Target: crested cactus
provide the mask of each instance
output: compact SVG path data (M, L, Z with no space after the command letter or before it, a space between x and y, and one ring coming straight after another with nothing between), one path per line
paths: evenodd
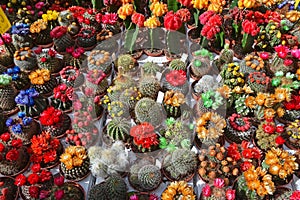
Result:
M142 72L143 70L143 75L156 75L156 73L160 71L160 66L157 64L153 62L145 62L147 63L143 63L145 64L141 66Z
M180 180L189 178L189 176L193 175L195 171L197 168L197 157L195 153L187 149L178 149L173 152L165 157L163 165L163 168L168 177L173 180Z
M129 180L133 187L136 188L141 191L151 191L157 188L161 182L162 175L159 168L156 166L149 163L147 164L142 163L144 162L140 162L133 165L130 170Z
M111 176L103 183L98 184L92 187L90 191L89 190L88 199L91 200L108 200L106 199L115 200L126 200L127 187L125 182L121 177L113 175L114 176Z
M107 124L107 134L111 139L115 140L119 140L126 141L127 137L128 139L130 128L131 126L129 121L123 118L115 117Z
M139 90L144 97L148 97L155 100L157 97L158 93L160 89L160 84L155 77L151 76L146 76L142 78L141 77L139 84Z
M126 73L132 71L135 67L135 63L134 59L131 55L127 54L122 54L124 55L120 55L117 60L117 67L120 68L122 73Z
M128 106L124 103L120 101L114 101L108 104L108 113L112 118L117 117L122 117L127 118L129 115L129 110Z
M176 70L181 70L185 71L187 70L187 66L186 66L185 62L181 61L183 60L178 59L174 59L170 62L169 66L171 69Z
M149 98L145 97L138 101L135 107L135 111L136 120L139 122L148 122L151 124L156 127L160 125L163 117L163 114L159 105L153 100Z

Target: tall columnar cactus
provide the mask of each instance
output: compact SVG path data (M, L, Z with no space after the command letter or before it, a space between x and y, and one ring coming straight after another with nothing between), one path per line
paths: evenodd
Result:
M161 109L159 105L153 100L149 98L145 97L138 101L135 107L135 116L137 121L140 122L148 122L154 126L156 126L155 127L160 125L163 119L163 114Z
M92 187L93 188L89 191L88 198L90 200L108 200L106 199L115 200L126 200L127 187L125 182L121 177L113 175L113 176L110 177L103 183L98 184Z
M141 77L139 84L139 90L144 97L148 97L153 99L156 100L158 93L160 89L160 84L156 78L152 76L146 76L142 78Z
M145 64L141 66L142 72L143 70L143 75L156 75L156 73L160 71L160 66L157 64L153 62L145 62L147 63L143 63Z
M123 118L118 117L114 117L107 125L107 134L111 139L115 140L119 140L126 141L127 137L128 139L130 128L131 126L129 121Z
M169 65L170 68L174 70L181 70L185 71L187 70L187 66L186 66L185 62L184 62L180 59L175 59L171 61Z
M124 73L125 73L129 72L135 68L135 62L132 56L128 54L123 54L125 55L120 55L117 60L117 67L120 68L121 68L121 72Z
M167 156L166 156L164 161L163 166L164 171L168 174L170 179L177 180L185 179L187 178L194 173L197 167L197 157L195 153L187 149L178 149L173 152Z

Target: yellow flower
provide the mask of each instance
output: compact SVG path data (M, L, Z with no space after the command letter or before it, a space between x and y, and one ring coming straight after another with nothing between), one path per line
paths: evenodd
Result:
M49 70L45 69L39 69L35 71L34 71L29 74L29 78L32 84L41 85L50 80L50 74Z
M40 19L36 21L32 24L31 24L30 28L30 32L33 33L40 33L41 30L45 30L47 27L47 21L45 21L41 19Z
M240 9L247 8L253 8L257 7L258 2L257 4L256 0L239 0L238 2L238 6Z
M55 11L49 10L48 9L47 13L42 15L42 19L47 22L48 21L53 21L57 20L58 16L59 16L59 12L58 12L54 10Z
M275 90L275 94L274 94L276 99L281 102L284 101L290 101L291 99L291 95L289 91L287 90L289 89L283 88L276 88Z
M87 154L85 148L81 146L70 146L66 148L64 153L60 156L60 162L62 162L66 167L69 170L75 167L81 166L86 158L87 158Z
M155 28L161 25L161 24L157 17L155 16L153 16L149 18L144 22L144 26L150 28Z
M165 4L162 2L155 2L151 4L150 7L151 12L152 10L153 15L159 17L163 16L167 11L168 13L168 9L167 4Z
M208 8L208 0L192 0L193 7L197 9L201 9Z
M134 9L133 4L131 4L127 3L127 4L122 5L119 9L117 13L118 13L119 18L123 19L124 20L128 17L126 16L130 16L134 13Z
M221 13L223 9L223 7L226 3L226 1L222 0L210 0L210 5L209 3L208 10L209 10L213 11L217 13Z
M196 195L195 197L193 189L192 187L188 185L186 181L174 181L176 182L171 182L169 186L167 188L162 194L161 199L164 200L170 200L175 199L176 194L181 196L183 200L194 200L196 199Z

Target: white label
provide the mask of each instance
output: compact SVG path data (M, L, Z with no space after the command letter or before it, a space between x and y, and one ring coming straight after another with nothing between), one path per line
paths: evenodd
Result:
M181 61L186 62L186 61L188 57L188 55L184 53L181 58Z
M219 83L221 82L222 78L220 74L219 74L216 79Z
M157 80L160 81L161 79L162 73L158 72L157 71L156 76Z
M157 100L158 103L162 103L164 98L164 93L160 91L159 91L158 95Z
M157 158L156 161L155 165L160 169L161 169L162 164L161 163Z

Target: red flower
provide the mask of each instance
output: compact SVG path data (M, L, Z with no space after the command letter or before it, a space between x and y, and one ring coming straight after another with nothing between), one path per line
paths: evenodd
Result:
M51 172L46 170L42 170L40 174L40 182L42 183L48 181L52 178L52 173Z
M235 190L231 189L227 189L229 190L226 190L226 200L235 200Z
M285 59L284 61L284 65L287 66L289 66L293 64L293 60L289 59Z
M300 200L300 191L298 190L296 191L294 191L290 197L290 200Z
M183 23L190 21L191 15L190 11L189 10L185 8L185 9L183 8L178 10L177 10L176 14L178 14L181 18L182 22L185 22Z
M175 31L179 29L182 25L182 21L179 15L173 12L174 11L170 11L165 15L164 20L164 27L168 30Z
M15 179L14 185L15 184L17 186L22 186L26 184L26 176L22 174L19 174Z
M277 53L278 57L283 58L281 59L285 59L289 51L288 47L281 45L275 47L274 48Z
M95 16L95 20L99 23L101 23L102 18L102 14L101 13L97 13Z
M276 132L279 133L283 133L284 131L284 126L280 125L276 126Z
M39 187L35 186L30 186L29 189L29 193L32 198L39 198Z
M67 47L66 50L67 53L72 53L74 50L74 46L69 46L71 47Z
M281 145L285 143L285 140L280 136L278 136L275 140L275 141L277 145Z
M56 177L54 180L54 184L60 187L61 186L64 184L64 177L62 176L58 176L60 177Z
M145 16L142 14L138 13L134 13L131 17L132 22L135 24L139 27L143 27L144 25L145 20Z
M46 152L45 151L43 158L44 156L44 161L45 163L49 163L55 161L57 157L57 154L55 149L52 149L50 150Z
M227 150L228 150L228 156L232 158L233 160L237 161L241 159L241 156L238 150L238 147L236 143L234 143L230 144L230 145Z
M256 22L252 21L246 20L242 22L242 26L243 30L246 34L248 34L252 36L256 36L260 31L259 27L258 27Z
M63 199L64 195L64 190L59 190L55 192L55 198L56 200L60 200Z
M263 58L261 59L265 60L269 59L270 56L268 52L262 52L259 54L260 58Z
M205 37L210 40L214 39L215 35L221 31L220 26L221 28L222 23L222 19L220 15L215 14L213 15L212 16L210 12L200 18L204 24L202 25L204 25L201 31L201 35ZM201 18L203 17L203 19Z
M31 171L35 173L38 173L40 171L41 167L39 163L36 163L31 166Z
M14 150L10 150L6 155L6 160L11 161L16 161L19 157L19 152L17 150L13 149Z
M240 166L241 166L241 170L244 172L251 168L252 167L252 163L248 161L243 162Z
M7 142L10 140L10 135L7 131L7 133L3 133L0 137L2 141Z
M211 189L209 185L207 184L203 187L202 191L202 195L205 197L210 197L212 192L211 193Z
M49 49L48 51L48 55L52 57L55 57L56 53L56 51L52 49Z
M14 148L18 148L22 147L23 143L21 139L16 139L12 140L11 144Z
M262 156L260 149L256 148L258 147L253 147L252 150L252 158L256 159L260 159Z
M40 54L42 51L42 47L39 46L38 48L34 50L35 55L36 54Z
M1 143L0 144L0 152L3 152L5 150L5 146Z
M189 8L192 7L192 0L177 0L178 2L184 6Z
M243 157L247 159L251 159L252 157L252 150L250 149L244 149L242 152Z
M46 62L47 60L47 58L43 57L41 58L40 59L41 62Z
M166 76L166 80L169 81L167 82L174 86L180 86L184 84L185 84L186 80L187 80L186 75L186 73L182 70L174 70L170 71Z
M108 13L102 16L102 22L103 24L114 25L116 23L118 19L118 15L115 13Z
M269 134L273 134L275 131L275 126L274 126L270 124L264 124L262 127L264 131L265 132Z
M28 176L28 181L31 185L35 184L39 182L39 175L35 173L33 173Z
M200 23L203 25L204 25L208 22L211 17L215 15L215 12L213 11L207 11L205 12L199 16Z
M60 38L67 33L68 30L67 27L63 26L59 26L55 27L50 33L50 36L53 38Z

